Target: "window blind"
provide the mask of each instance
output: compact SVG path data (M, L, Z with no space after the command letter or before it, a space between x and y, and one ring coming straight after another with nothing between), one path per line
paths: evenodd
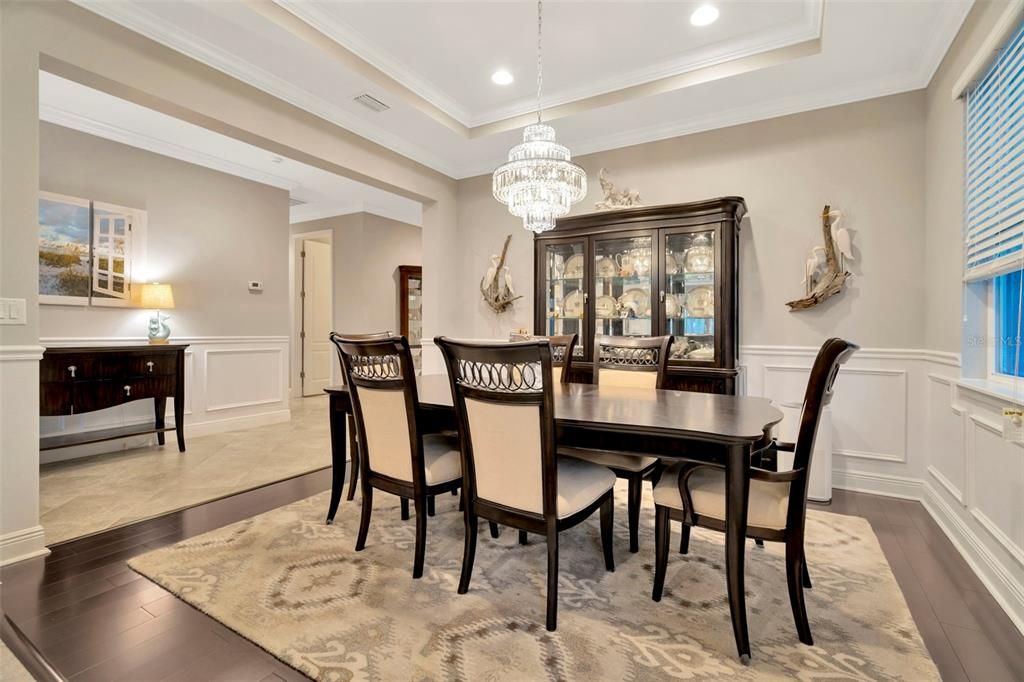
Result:
M1021 24L985 74L966 95L966 209L965 280L971 281L990 278L1022 267L1024 255L1024 24Z

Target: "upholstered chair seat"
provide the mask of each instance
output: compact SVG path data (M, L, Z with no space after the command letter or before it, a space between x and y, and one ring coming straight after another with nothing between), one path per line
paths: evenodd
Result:
M780 530L786 527L790 490L790 482L770 482L751 479L748 500L748 525L763 528ZM697 466L686 482L692 502L694 514L725 522L725 470L719 467ZM669 467L663 474L654 490L655 504L683 511L684 503L680 495L678 483L685 464L678 463Z
M558 518L565 518L574 514L589 506L614 487L616 476L606 467L571 458L559 458L557 465L558 488L557 507Z
M447 435L425 435L423 439L425 472L426 483L431 486L459 479L462 475L461 464L461 458L458 439Z
M559 454L568 457L583 460L606 467L634 472L643 472L658 462L657 458L639 454L615 451L566 447L559 449Z

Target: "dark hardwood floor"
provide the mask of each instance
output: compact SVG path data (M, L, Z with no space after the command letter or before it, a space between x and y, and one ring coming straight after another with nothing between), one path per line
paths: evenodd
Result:
M56 546L50 556L10 566L0 571L3 609L61 674L72 680L176 680L298 680L304 676L127 568L126 559L317 493L330 487L330 470L323 470L147 521ZM919 503L837 490L830 511L866 517L871 522L932 656L945 680L975 681L1024 680L1024 639Z

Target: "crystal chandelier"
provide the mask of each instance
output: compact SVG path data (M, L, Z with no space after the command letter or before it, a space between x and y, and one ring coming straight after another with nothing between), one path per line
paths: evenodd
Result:
M556 219L567 214L573 204L583 199L587 191L586 173L580 166L572 162L568 148L555 142L555 129L541 122L542 63L541 41L542 33L542 0L538 0L537 89L537 123L527 126L523 133L523 142L510 150L507 162L495 170L491 189L496 199L508 205L510 213L522 219L525 228L535 233L540 233L554 228Z

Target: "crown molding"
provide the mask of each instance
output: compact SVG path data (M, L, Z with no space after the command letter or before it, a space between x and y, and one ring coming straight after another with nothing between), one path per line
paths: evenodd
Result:
M677 76L817 39L821 37L824 0L802 0L806 10L800 24L730 42L723 48L705 55L688 55L615 75L542 99L542 108L549 109L659 80ZM537 106L535 100L526 98L504 106L478 112L471 112L430 82L374 46L355 30L334 18L314 4L293 0L272 0L277 4L445 113L469 128L484 126L535 112Z
M267 185L293 192L299 188L298 184L286 178L279 176L216 156L183 146L136 131L102 122L80 114L47 104L41 103L39 107L40 120L186 162Z
M422 212L421 207L404 209L400 207L383 205L359 201L361 202L313 202L292 208L290 212L290 224L295 224L328 218L359 213L367 213L422 228Z
M884 81L875 80L850 86L819 90L803 95L764 102L667 124L637 128L591 140L562 142L572 149L574 159L578 162L580 157L585 155L761 121L921 89L919 74L916 70L897 75ZM464 179L490 173L505 160L496 158L491 161L465 166L455 179Z
M143 8L145 3L104 2L93 0L69 0L85 9L240 81L319 117L329 122L445 175L455 177L455 169L445 160L405 139L386 131L363 120L339 107L296 87L289 82L245 61L206 41L176 30Z

